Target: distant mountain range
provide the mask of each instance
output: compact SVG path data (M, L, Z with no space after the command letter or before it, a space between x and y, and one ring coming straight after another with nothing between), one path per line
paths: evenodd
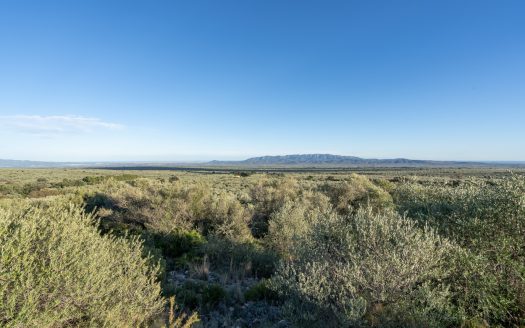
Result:
M8 160L0 159L0 168L39 168L72 167L103 167L107 168L130 167L135 167L139 169L143 167L153 168L155 167L168 168L171 166L180 168L183 167L200 167L204 166L211 167L223 166L260 167L280 166L325 167L474 167L478 166L487 167L521 167L525 166L525 162L484 162L450 161L416 160L403 158L385 159L369 159L352 156L346 156L327 154L297 154L295 155L269 156L255 157L237 161L222 161L216 160L204 163L162 162L51 162L16 160Z
M258 166L284 165L299 166L353 166L461 166L486 165L488 163L459 161L442 161L420 160L414 160L402 158L386 159L369 159L352 156L346 156L327 154L298 154L296 155L270 156L255 157L239 161L212 161L208 164L215 165L235 165Z

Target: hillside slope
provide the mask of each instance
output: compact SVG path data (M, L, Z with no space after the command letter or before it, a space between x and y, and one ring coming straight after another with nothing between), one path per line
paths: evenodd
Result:
M294 155L270 156L255 157L239 161L212 161L208 164L215 165L267 165L303 165L307 166L312 165L360 166L458 166L481 165L484 163L452 161L440 161L418 160L414 160L402 158L386 159L369 159L352 156L347 156L327 154L296 154Z

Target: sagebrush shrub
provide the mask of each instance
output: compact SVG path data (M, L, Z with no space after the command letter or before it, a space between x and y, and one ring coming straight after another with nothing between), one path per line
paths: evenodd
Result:
M408 214L423 225L432 225L440 234L462 246L464 250L451 265L456 273L450 281L451 290L454 294L454 303L458 304L458 311L462 312L465 318L479 318L495 324L503 323L506 325L522 323L525 315L525 178L517 175L509 178L494 180L468 180L459 186L406 184L400 186L394 194L400 211Z
M281 256L285 258L291 256L294 246L299 238L305 238L311 231L313 225L322 211L325 211L329 208L311 208L306 202L286 202L279 210L271 215L269 222L268 234L264 237L268 247L276 252Z
M268 231L268 222L271 215L281 209L284 204L288 202L297 200L301 190L296 180L291 178L280 179L260 180L250 188L251 199L254 205L254 210L255 212L251 221L251 226L252 234L258 238L263 237Z
M525 179L519 176L451 179L433 170L419 171L423 176L410 176L402 172L369 173L368 177L345 173L279 174L256 173L245 176L177 172L177 179L169 179L173 172L141 172L144 178L107 171L56 170L38 181L41 174L37 170L0 178L0 280L0 327L94 326L121 327L149 325L149 320L162 306L155 301L155 276L164 283L164 296L178 295L180 301L201 311L204 317L231 302L248 300L269 301L284 309L296 326L344 327L349 326L398 327L517 327L525 325ZM239 290L234 299L217 297L220 289L180 289L165 271L189 270L190 276L217 280L221 283L248 282L247 286L262 277L269 278L251 288L244 294ZM94 221L82 214L80 206L97 217ZM169 316L156 319L157 327ZM203 295L216 302L202 302ZM143 248L136 238L143 240Z
M98 192L86 195L85 200L87 211L98 210L98 215L110 226L119 223L141 227L148 230L167 234L182 230L188 231L197 230L206 235L214 233L229 238L248 240L251 236L248 224L251 215L247 209L243 207L233 194L223 191L215 191L210 187L203 184L187 185L182 185L178 182L172 183L163 183L151 181L144 179L136 179L132 185L120 183L106 185L104 193Z
M160 295L160 286L156 279L158 267L151 267L149 259L144 257L141 243L134 239L128 240L107 236L100 236L90 217L79 207L56 202L44 207L24 204L17 207L0 208L0 327L61 327L65 326L86 327L135 327L143 325L159 314L165 303Z
M393 207L393 203L391 195L380 187L372 183L367 177L354 174L353 173L347 181L339 182L328 182L320 186L320 190L324 192L329 197L334 208L339 214L349 214L360 208L370 207L379 210Z
M453 247L446 241L441 239L430 229L420 229L409 219L390 211L376 214L370 209L363 209L351 216L325 215L313 226L310 233L297 240L291 260L282 262L273 281L275 288L287 299L292 319L299 325L346 327L357 325L392 324L397 323L401 326L438 326L449 321L447 288L440 281L448 275L445 266L447 254Z

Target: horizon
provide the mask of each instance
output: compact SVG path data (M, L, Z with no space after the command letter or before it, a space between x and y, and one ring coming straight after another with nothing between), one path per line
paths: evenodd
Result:
M31 162L40 163L69 164L75 165L76 164L144 164L205 164L213 162L241 162L247 160L258 158L269 157L303 156L314 155L323 155L349 157L353 157L366 160L395 160L400 159L404 160L417 161L461 163L474 163L513 164L524 164L525 161L515 160L463 160L459 159L453 160L441 160L425 159L401 157L392 158L380 157L373 157L367 158L358 156L324 153L308 153L306 154L288 154L266 155L256 156L225 159L219 158L195 160L190 159L186 160L181 159L165 160L108 160L74 161L57 161L51 160L47 161L43 160L18 159L6 158L0 158L0 161Z
M29 0L0 2L0 37L3 47L0 57L0 159L60 162L203 162L214 160L241 160L253 157L295 154L335 154L365 158L484 162L525 162L525 79L525 38L524 2L515 0L503 4L490 1L391 2L329 1L280 1L248 2L239 0L188 2L91 1Z

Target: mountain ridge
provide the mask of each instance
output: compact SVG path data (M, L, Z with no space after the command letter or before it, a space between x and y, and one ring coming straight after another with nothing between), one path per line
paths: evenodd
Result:
M513 161L515 162L495 161L447 161L423 160L400 158L383 159L327 154L293 154L289 155L277 155L253 157L243 160L230 161L216 160L205 162L146 161L136 162L131 161L113 162L60 162L2 159L0 159L0 168L66 168L83 167L102 168L136 167L139 169L145 167L160 167L164 168L171 167L210 167L229 166L252 167L288 166L295 167L408 167L473 167L477 166L486 167L521 167L525 166L525 162Z
M328 154L294 154L290 155L262 156L249 158L245 160L235 161L211 161L207 164L214 165L331 165L418 165L484 165L484 162L452 161L418 160L403 158L380 159Z

